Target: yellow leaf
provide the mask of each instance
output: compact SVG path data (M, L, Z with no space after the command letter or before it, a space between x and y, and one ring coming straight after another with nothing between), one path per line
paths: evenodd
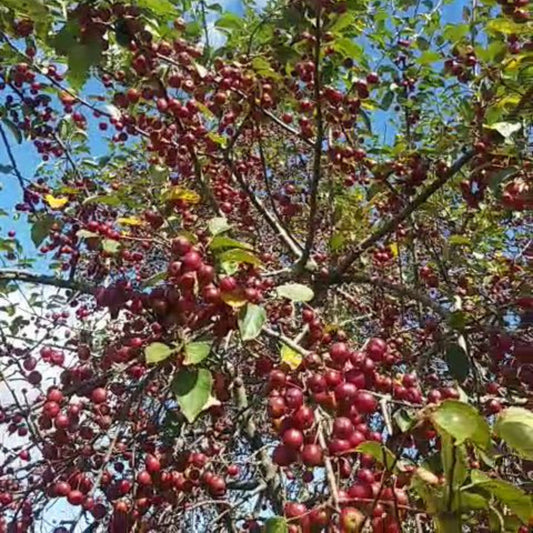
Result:
M396 258L398 255L398 247L397 243L391 243L389 247L391 251L394 258Z
M331 334L337 332L339 329L339 325L337 324L332 323L330 324L326 324L324 328L325 333L327 333Z
M78 195L81 193L82 189L80 189L68 186L64 186L59 189L62 194L74 195Z
M142 220L136 217L122 217L117 219L117 222L122 225L134 226L138 226L143 224Z
M68 203L69 199L64 197L58 198L54 197L52 194L47 194L44 198L45 200L52 209L61 209Z
M238 308L242 307L247 304L247 299L246 299L242 290L236 290L234 291L222 293L221 298L226 304L234 308Z
M504 96L495 103L494 107L498 108L498 109L517 105L520 101L521 100L520 95L515 95L511 94L511 95Z
M378 109L378 106L373 102L367 100L363 100L362 102L361 100L361 107L364 109L372 111Z
M199 203L201 198L199 194L192 190L186 189L180 186L176 186L171 188L168 192L166 196L167 200L171 200L172 201L177 200L181 200L187 203L191 204L195 204Z
M289 366L293 370L297 369L300 365L303 358L301 354L283 343L280 354L281 356L281 361Z

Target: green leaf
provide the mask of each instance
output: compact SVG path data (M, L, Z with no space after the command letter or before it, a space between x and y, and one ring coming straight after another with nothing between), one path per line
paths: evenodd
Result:
M357 446L355 451L361 453L370 455L385 466L388 471L392 470L396 462L396 459L393 453L386 447L379 443L375 441L365 441Z
M444 28L443 35L445 38L453 43L460 40L467 35L470 31L470 26L467 24L449 24Z
M55 218L51 215L45 215L39 217L33 224L31 230L31 238L34 245L38 248L49 234L52 227L55 222Z
M198 416L204 409L209 407L210 403L213 380L211 373L205 369L183 369L178 372L174 378L171 386L172 390L176 397L182 412L190 424L193 423Z
M239 264L235 262L227 261L221 263L221 268L226 275L232 275L239 271Z
M458 343L453 343L446 348L445 359L449 370L453 377L460 382L464 381L467 377L470 371L470 361L468 356L464 349Z
M503 503L525 523L528 523L529 518L533 515L533 504L530 496L526 494L521 490L510 483L497 479L491 478L481 471L474 469L471 473L471 485L467 487L478 487L486 490Z
M347 11L336 18L328 29L329 33L336 34L347 28L352 25L355 21L355 13L352 11Z
M14 167L10 165L6 165L0 164L0 173L7 174L11 173L14 169Z
M50 25L51 18L49 15L47 7L48 3L41 0L1 0L2 7L6 7L14 10L16 15L22 15L22 17L32 19L35 25L37 35L42 39L45 39Z
M438 61L442 60L442 56L437 52L429 50L423 52L419 58L418 57L417 62L421 65L429 65Z
M484 125L484 128L490 130L495 131L501 135L504 139L508 139L515 133L521 130L522 126L520 123L506 122L498 122L488 125Z
M453 496L451 510L456 511L460 505L459 490L468 476L466 445L459 445L455 446L452 437L447 433L441 433L441 450L440 452L443 471L446 478L445 489L448 493L447 501Z
M488 21L486 28L487 32L494 34L500 33L506 35L516 34L518 35L524 32L531 31L526 24L517 23L508 18L496 18Z
M167 276L167 272L165 271L157 273L150 277L142 281L141 285L143 288L153 286L160 282L165 280Z
M70 21L62 27L55 35L52 39L50 43L55 50L60 55L68 55L70 50L77 42L77 38L79 35L79 26L74 21Z
M385 94L380 104L380 108L385 111L387 111L392 103L394 98L394 92L389 90Z
M265 533L288 533L288 525L286 519L283 517L276 516L268 519L265 523Z
M283 297L296 302L308 302L314 298L314 293L312 289L302 284L296 283L289 283L277 287L276 290L278 297Z
M489 183L492 190L497 190L500 185L509 178L510 178L517 174L521 170L517 167L509 167L505 169L490 175Z
M68 58L68 65L67 78L72 87L78 91L82 88L89 77L91 67L99 62L102 52L101 46L96 42L92 42L87 44L76 43L69 49Z
M227 11L224 15L215 22L215 26L218 28L230 30L238 30L242 28L243 22L242 18L235 14Z
M358 110L358 115L362 118L366 128L370 134L371 132L372 134L372 125L369 117L367 113L362 108Z
M95 195L89 197L85 199L83 203L84 205L94 203L116 207L122 204L121 200L118 196L112 195L106 195L98 196L100 195Z
M487 509L489 505L487 498L480 494L472 492L462 492L460 497L461 503L461 510L465 511L472 510L478 510Z
M451 235L448 239L448 243L451 245L457 245L455 246L463 245L467 245L471 244L472 240L470 238L463 235Z
M419 49L422 51L428 50L430 47L430 42L425 38L419 35L416 39L416 43Z
M520 519L513 515L509 515L504 517L504 529L505 533L516 533L521 525Z
M18 144L22 144L22 134L19 128L9 119L5 117L2 117L2 121L8 128L11 132Z
M102 242L102 247L105 252L112 255L116 254L120 248L120 242L110 239L104 239Z
M209 248L215 250L225 248L236 248L248 250L253 250L252 246L246 243L243 243L229 237L218 235L213 238L209 244Z
M491 506L489 510L488 516L488 520L489 528L490 533L502 533L504 530L504 521L503 517L499 511L495 506Z
M270 64L265 58L261 57L257 57L252 60L252 66L255 71L259 74L264 77L271 78L277 80L281 80L282 76L272 68Z
M442 506L442 500L443 492L442 488L438 486L439 478L430 471L421 467L417 467L411 481L411 488L413 488L424 502L426 511L432 515L437 513Z
M245 308L241 311L238 321L239 329L243 341L252 340L258 336L267 318L264 308L254 304L248 303Z
M173 354L177 350L173 347L170 347L165 344L157 342L155 342L144 348L145 356L147 364L155 364L165 360Z
M436 426L450 435L455 439L457 446L468 440L473 442L483 449L487 449L490 444L490 430L486 421L472 405L455 400L446 400L439 405L431 415L431 419Z
M453 329L461 331L465 328L466 324L466 317L464 311L460 310L451 311L448 321L449 326Z
M208 341L196 341L187 343L184 347L185 352L184 365L197 364L203 361L209 354L211 350L212 343Z
M329 246L331 250L331 251L335 252L342 248L345 242L345 237L342 233L338 232L338 233L333 234L329 241Z
M363 55L364 51L362 47L349 38L345 37L343 38L337 39L332 43L332 48L344 56L355 60L360 59Z
M168 0L137 0L136 4L141 8L150 9L154 14L163 16L167 15L171 16L173 15L175 16L177 12L177 8Z
M496 41L487 46L476 46L476 53L479 58L485 62L491 62L495 61L500 62L504 59L508 49L506 43L500 41Z
M2 4L7 7L13 9L18 13L27 16L32 15L40 17L46 17L48 14L48 12L44 5L42 0L2 0Z
M529 460L533 460L533 413L525 408L517 407L510 407L500 412L496 420L494 428L495 433L502 439L522 457Z
M405 408L401 408L393 414L393 418L398 426L401 432L405 432L411 429L416 420L416 416L413 412L408 410Z
M220 261L224 263L228 262L235 263L246 263L251 264L255 266L259 266L263 264L256 256L248 251L240 249L232 249L226 251L219 255Z
M211 234L211 235L215 236L219 234L223 233L231 229L231 226L225 217L215 217L208 221L208 228Z
M220 147L225 148L227 142L226 137L215 132L208 132L207 137L212 141L219 145Z

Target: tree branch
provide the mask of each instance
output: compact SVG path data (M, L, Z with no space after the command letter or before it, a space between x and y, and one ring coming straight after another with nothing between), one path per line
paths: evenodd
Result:
M339 493L336 481L335 473L329 456L324 456L324 463L326 472L326 476L330 491L332 502L335 510L339 510ZM322 449L327 450L327 445L324 433L322 424L319 424L317 435L318 441Z
M324 138L324 129L322 113L321 96L320 62L321 46L321 2L317 2L316 7L317 12L316 17L315 47L314 54L315 73L314 88L314 94L316 109L316 135L314 146L313 173L310 192L310 212L308 226L308 230L304 250L298 262L300 268L305 266L311 253L318 227L318 219L317 215L318 207L318 190L322 172L321 166L322 154L322 146Z
M330 283L334 283L349 269L353 262L359 258L365 251L375 245L378 241L391 232L412 213L424 203L437 191L443 186L467 163L471 160L475 153L475 150L468 150L445 172L431 184L422 191L406 206L396 215L353 248L330 273L329 279Z
M363 274L354 274L352 275L346 275L336 281L336 283L346 283L367 284L382 288L401 297L407 297L422 304L427 308L431 309L440 316L445 319L450 318L451 312L426 295L406 286L396 284L383 279ZM337 289L342 296L351 296L346 294L341 289Z
M4 129L0 123L0 134L10 161L13 168L13 172L17 178L17 179L22 190L25 191L24 179L18 167L10 145L6 134ZM33 204L30 204L33 210L34 209Z
M263 327L262 330L263 333L272 338L276 339L280 341L287 346L301 355L305 357L311 352L302 347L296 342L285 336L267 327Z
M0 280L24 282L50 286L77 291L87 294L94 294L94 288L85 283L34 273L29 271L13 269L0 269Z
M245 193L254 207L256 208L268 224L280 238L294 256L298 258L300 257L300 249L296 243L291 238L283 227L275 217L263 204L259 198L255 195L253 190L248 185L234 164L230 157L226 153L225 160L230 168L235 179L241 188Z

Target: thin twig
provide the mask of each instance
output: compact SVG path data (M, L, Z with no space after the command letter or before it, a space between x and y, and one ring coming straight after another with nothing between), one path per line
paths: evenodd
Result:
M324 463L326 471L326 475L331 495L333 505L336 510L340 509L339 508L339 494L334 471L330 458L327 455L324 459ZM319 425L319 427L317 435L319 443L322 449L327 449L327 446L322 425Z
M263 327L262 332L268 336L279 340L286 345L304 357L308 355L310 352L291 339L267 327Z
M24 183L25 179L22 175L19 169L14 156L10 145L7 136L3 127L0 122L0 134L2 138L5 147L12 166L12 170L16 177L22 190L25 191L25 187ZM33 209L33 204L29 203L32 207Z

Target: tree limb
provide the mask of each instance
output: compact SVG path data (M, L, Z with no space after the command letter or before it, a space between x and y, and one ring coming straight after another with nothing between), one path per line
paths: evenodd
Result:
M470 161L475 154L475 151L471 149L466 152L445 172L432 183L422 191L407 205L397 214L387 222L353 248L330 273L329 278L330 283L335 283L365 251L375 245L378 241L391 232L412 213L424 203L437 191L449 181L464 165Z
M398 285L383 279L363 274L355 274L351 275L346 275L336 281L336 283L347 283L366 284L376 286L403 297L407 297L422 304L427 308L431 309L440 316L445 319L450 318L451 312L426 295L416 290L403 285ZM345 297L350 295L346 293L341 289L337 289L341 295Z
M56 277L54 276L43 275L24 270L10 269L0 269L0 280L25 282L34 284L51 286L63 289L67 289L81 292L87 294L94 294L94 288L85 283Z

